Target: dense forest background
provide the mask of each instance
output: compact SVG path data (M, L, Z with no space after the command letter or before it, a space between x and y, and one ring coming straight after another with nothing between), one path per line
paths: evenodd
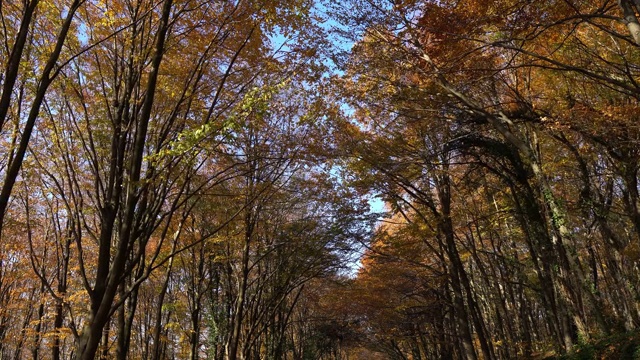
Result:
M566 354L613 334L633 334L640 325L640 105L640 0L459 0L229 1L207 0L0 0L0 359L318 359L489 359L534 358Z

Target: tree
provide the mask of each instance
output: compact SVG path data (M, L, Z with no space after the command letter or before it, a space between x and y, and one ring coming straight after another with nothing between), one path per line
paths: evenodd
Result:
M491 289L489 274L500 269L482 260L479 249L491 244L481 242L486 230L509 232L509 237L516 235L525 250L523 256L515 252L517 262L534 266L537 281L528 284L540 297L553 345L567 352L577 340L610 332L612 322L624 321L630 329L633 317L622 303L611 302L593 287L603 270L596 262L621 255L595 253L594 245L584 231L595 228L574 214L570 199L577 194L568 185L573 173L591 174L584 155L602 158L602 152L591 147L595 142L606 147L618 142L612 138L582 137L592 129L580 123L586 119L596 120L596 126L623 128L626 135L636 133L617 120L606 120L592 111L610 101L614 109L636 98L633 62L636 44L624 33L618 7L606 1L598 4L578 2L496 3L480 1L466 2L464 8L453 2L366 2L348 5L359 13L339 11L344 25L360 30L352 39L357 43L343 64L346 74L338 83L347 90L344 95L354 109L353 120L359 125L340 124L347 154L355 155L354 169L362 179L373 170L375 177L362 183L385 197L394 211L411 220L422 206L451 223L443 234L451 233L454 241L447 241L447 263L464 292L453 291L453 300L464 299L469 308L465 315L485 357L494 356L485 328L504 326L503 309L489 307L476 300L488 295L503 298L509 294ZM581 197L593 199L582 211L593 208L599 215L592 215L605 239L617 239L610 211L612 195L604 181L594 185L584 174ZM467 199L478 199L479 209L503 208L514 215L520 230L495 228L468 211ZM633 199L634 189L620 198L629 222L634 218ZM519 313L522 334L527 334L533 308ZM632 189L637 168L630 164L622 166L629 170L625 188ZM455 266L461 250L470 251L471 261ZM466 336L467 356L474 357L470 336ZM479 182L473 175L477 171L492 180ZM558 159L570 155L576 160L569 165ZM469 184L491 196L486 196L466 188ZM494 186L506 186L510 192L495 192ZM487 251L502 257L495 245ZM612 315L617 308L625 315ZM499 324L484 321L487 316ZM580 140L573 144L567 136Z
M106 356L113 344L118 359L128 357L133 328L136 324L141 287L157 269L164 268L175 256L199 247L246 210L241 208L220 215L207 234L190 238L191 244L180 237L190 232L183 230L198 202L211 197L202 195L217 190L244 172L244 160L230 154L233 139L242 131L248 108L255 105L261 84L269 76L257 77L262 71L274 79L290 77L311 55L304 46L285 52L271 47L269 36L280 31L308 40L313 38L306 31L310 3L302 1L288 4L239 2L220 4L192 1L90 3L46 8L46 15L63 15L63 20L45 18L40 22L28 19L38 4L37 0L2 13L8 23L25 25L17 33L12 59L21 59L22 46L29 50L22 58L40 51L34 45L47 42L49 30L60 20L62 30L53 34L54 52L43 65L42 80L37 84L31 112L23 118L21 106L31 100L29 75L14 83L22 90L15 90L11 78L18 67L14 60L7 65L2 104L14 116L17 153L7 153L8 168L2 195L6 206L26 154L31 167L23 171L23 180L40 182L43 187L28 185L23 208L13 204L6 213L26 217L25 224L33 235L33 248L19 253L32 261L34 274L43 288L36 293L57 304L53 324L44 324L36 333L39 337L49 325L55 334L68 325L75 338L75 358L94 358L97 351ZM31 214L46 205L56 214L49 220ZM28 191L39 190L47 201L34 201ZM54 334L53 358L64 349ZM33 35L26 45L19 45L31 26ZM74 295L90 304L88 309L69 298ZM51 223L51 237L43 236L47 223ZM5 27L5 40L12 36L13 27ZM20 24L16 15L21 11L25 17ZM15 102L8 102L15 93L21 94ZM245 205L249 207L254 200L250 194ZM30 140L37 119L40 125ZM55 273L44 264L55 264ZM169 265L166 279L172 280ZM154 346L162 343L156 335ZM24 120L24 131L17 126ZM306 75L316 70L309 66ZM58 62L62 53L68 57Z

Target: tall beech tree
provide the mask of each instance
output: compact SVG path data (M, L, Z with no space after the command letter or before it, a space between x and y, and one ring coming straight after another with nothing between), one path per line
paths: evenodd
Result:
M9 276L4 299L7 304L31 291L31 298L43 297L38 308L21 317L16 311L11 332L20 333L17 324L39 323L33 332L21 332L35 336L34 358L45 335L53 338L52 356L89 359L114 353L117 358L129 358L132 338L139 314L141 287L157 269L167 269L163 294L172 290L174 256L198 249L233 220L254 209L261 192L247 194L241 206L221 213L203 235L187 237L194 243L182 239L194 231L187 227L199 201L212 201L208 193L217 193L235 178L254 175L244 166L256 163L233 152L239 148L233 139L239 139L255 106L266 106L262 98L272 91L271 84L301 81L318 70L307 48L314 39L310 19L310 2L239 2L223 3L190 1L132 2L76 2L69 4L37 1L2 6L4 49L8 59L2 81L2 124L15 126L13 132L6 131L5 177L0 204L3 215L11 213L11 231L2 237L11 245L19 228L29 233L29 247L16 252L8 248L6 274L10 275L18 264L32 267L32 287L13 293L16 282ZM171 354L158 333L150 333L148 356L157 358ZM303 116L307 104L301 96L298 104L283 105L296 114L277 113L294 120ZM16 182L26 184L16 203L9 206ZM193 339L191 357L197 358L202 339ZM273 46L270 36L285 34L285 43ZM56 318L50 322L42 315L52 305ZM73 347L61 343L69 331L74 337ZM284 150L297 154L292 142L282 143ZM194 330L197 334L197 312L194 308ZM31 59L34 71L23 67ZM19 172L25 160L30 167ZM222 190L218 196L230 199ZM13 315L4 311L7 321Z
M336 82L354 109L352 119L356 126L343 122L335 136L343 137L345 153L355 155L353 170L366 180L372 171L376 176L360 183L387 198L393 212L404 215L406 223L413 223L429 197L437 199L435 209L450 191L453 246L471 256L455 271L456 258L448 251L453 309L457 298L464 298L465 312L455 311L468 321L459 342L463 355L471 359L481 352L486 359L505 351L532 353L530 342L520 348L502 349L486 337L497 324L511 328L521 326L522 342L531 341L532 311L544 311L546 333L535 335L548 339L559 352L569 351L578 340L601 336L622 324L626 329L636 328L626 300L613 300L601 287L601 276L620 279L621 291L632 296L622 278L635 278L634 270L623 275L618 272L625 254L630 254L638 236L634 229L622 236L624 245L603 249L618 237L617 231L634 224L637 167L626 157L631 148L614 150L621 166L610 164L607 149L620 142L604 134L611 133L633 149L637 147L634 128L616 115L622 107L636 108L637 96L634 62L638 52L633 29L636 9L630 2L500 2L364 1L350 3L351 12L336 11L357 44L342 60L346 74ZM519 321L504 325L506 307L492 309L481 299L494 295L504 303L519 293L522 299L526 294L511 285L500 284L496 294L491 288L491 272L505 269L484 262L477 247L502 258L501 250L481 239L511 238L516 268L534 268L535 282L526 273L516 271L517 282L535 291L539 305L525 307L511 318ZM476 197L493 218L506 211L514 222L498 230L501 235L486 235L488 224L458 206ZM612 184L600 177L622 168ZM468 183L488 195L482 196L465 187ZM621 209L623 216L612 216L611 206ZM580 174L581 184L573 183L571 174ZM596 242L589 236L595 231L601 234ZM474 173L481 173L488 181L479 181ZM425 237L438 239L432 232L423 232ZM469 275L468 286L460 275ZM507 192L492 190L506 186ZM464 332L469 326L471 337Z

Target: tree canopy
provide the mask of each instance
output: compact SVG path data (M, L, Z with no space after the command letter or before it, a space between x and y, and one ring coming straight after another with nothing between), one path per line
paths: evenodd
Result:
M480 0L207 1L203 0L25 0L0 3L0 358L29 359L470 359L540 358L570 354L607 337L635 333L640 325L640 182L640 105L640 2L635 0L492 1Z

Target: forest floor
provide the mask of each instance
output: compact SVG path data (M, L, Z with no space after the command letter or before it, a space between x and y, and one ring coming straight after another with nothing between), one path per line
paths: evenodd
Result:
M590 343L580 345L570 354L559 357L553 357L547 359L549 360L555 359L558 360L569 360L612 359L635 359L640 360L640 330L631 332L615 334Z

